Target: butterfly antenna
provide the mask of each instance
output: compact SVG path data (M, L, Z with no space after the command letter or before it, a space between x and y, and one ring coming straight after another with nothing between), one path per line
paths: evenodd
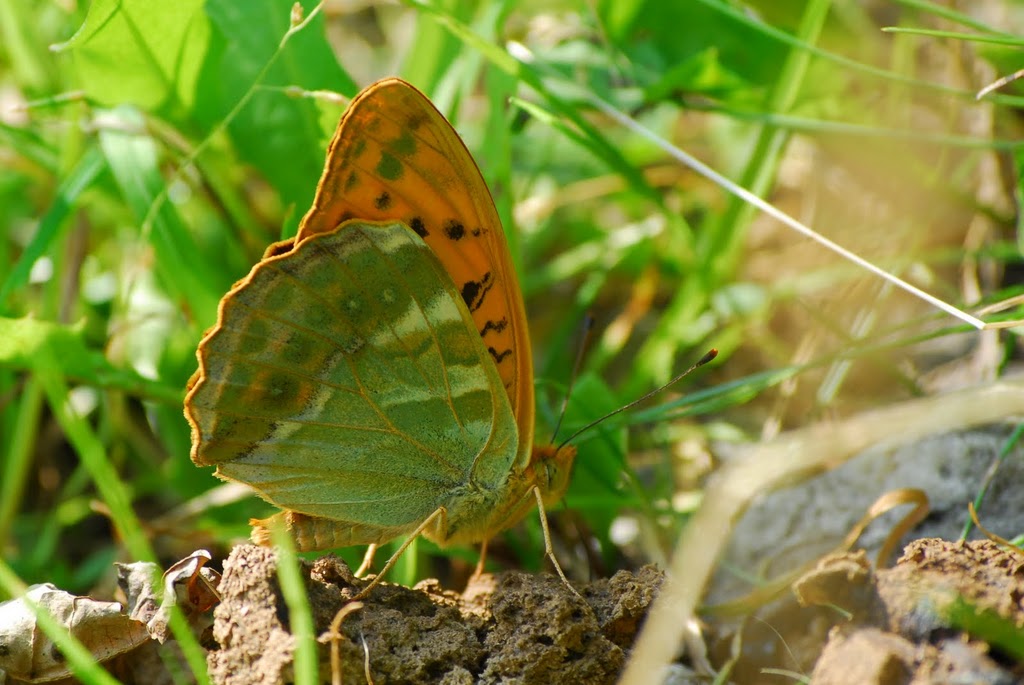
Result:
M563 399L557 422L553 431L550 443L554 443L566 413L569 400L571 396L574 385L578 377L583 355L585 349L594 325L595 319L590 313L587 313L582 324L582 333L580 337L573 368L569 379L569 383Z
M595 420L579 429L568 438L559 444L558 450L571 442L582 433L612 417L641 403L665 390L698 368L713 360L718 353L717 349L712 349L685 371L679 374L663 385L645 394L639 398Z

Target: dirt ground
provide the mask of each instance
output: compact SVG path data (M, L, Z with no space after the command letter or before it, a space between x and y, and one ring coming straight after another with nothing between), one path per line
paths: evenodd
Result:
M961 543L919 538L908 545L893 568L874 569L863 551L827 556L752 619L708 619L703 627L708 663L729 683L779 683L801 678L823 685L877 685L943 683L1013 684L1024 680L1024 651L1019 634L1024 621L1024 555L988 540ZM474 684L616 683L645 616L665 576L651 565L633 573L621 571L610 578L575 585L583 600L570 592L555 575L512 572L482 576L459 594L428 579L411 588L384 582L340 622L340 632L332 633L332 621L367 581L355 579L347 566L332 555L301 565L318 638L321 682ZM202 640L212 682L227 685L291 683L294 645L288 610L278 586L275 551L244 544L235 548L225 562L216 605ZM152 640L104 664L121 682L161 685L187 679L188 670L171 641L162 646ZM704 672L683 654L668 674L650 674L650 682L711 683L716 673Z
M955 626L974 625L968 616L997 615L1018 627L1024 624L1024 557L986 540L960 544L925 538L909 545L894 568L873 571L863 552L825 558L759 623L785 636L786 655L758 646L756 631L744 639L749 647L733 665L731 683L783 682L760 669L782 668L812 676L813 683L1016 683L1024 673L1009 649L972 636ZM584 605L553 576L511 572L481 578L461 595L442 590L428 580L411 589L383 584L342 624L341 667L343 682L365 683L364 661L374 683L615 683L643 617L663 577L651 566L635 574L621 572L609 579L578 586ZM277 590L273 553L261 547L238 547L226 564L213 635L220 649L210 652L211 675L218 684L288 682L292 645L285 608ZM357 590L346 567L330 556L306 568L317 631L323 635L347 598ZM733 633L713 624L707 626L715 666L725 663L717 648L732 643ZM691 673L684 660L675 682L710 682ZM321 645L321 673L330 678L330 647Z
M920 538L907 546L894 568L874 570L863 551L827 557L751 621L708 621L703 627L710 663L733 683L780 683L803 677L817 684L882 685L940 683L1018 684L1024 677L1021 646L1015 634L1024 623L1024 556L987 540L962 543ZM329 555L302 566L318 638L322 682L471 684L614 683L621 672L645 615L664 577L652 566L576 586L584 601L575 596L553 575L512 572L482 576L459 595L429 580L410 588L384 583L340 622L340 638L331 639L331 622L363 584L338 558ZM294 645L287 609L277 584L275 551L242 544L226 559L213 624L204 639L212 682L231 685L291 683ZM151 643L117 658L107 666L123 681L157 685L174 682L174 650ZM714 674L698 673L684 654L664 682L683 684L712 682Z
M412 589L390 584L379 585L364 602L364 607L345 618L341 626L340 657L342 682L365 683L364 662L367 658L374 683L612 683L621 669L639 624L663 577L650 566L635 575L625 572L578 588L585 602L570 593L555 576L513 572L483 576L460 594L438 588L436 581L424 581ZM218 683L272 683L289 681L293 645L284 606L276 585L275 553L259 546L236 547L225 567L213 636L220 648L210 653L211 676ZM364 583L353 579L346 565L328 555L305 567L317 632L326 633L336 614ZM331 676L330 645L321 645L321 673L326 680Z

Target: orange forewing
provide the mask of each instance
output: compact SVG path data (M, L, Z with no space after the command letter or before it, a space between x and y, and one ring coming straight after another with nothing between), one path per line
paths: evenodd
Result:
M329 147L325 167L312 207L300 224L297 241L312 234L330 231L347 219L398 220L413 228L437 255L462 294L509 395L518 426L521 445L532 444L534 403L531 353L523 303L507 245L492 198L476 164L455 130L421 92L402 80L393 78L380 81L359 94L344 113Z

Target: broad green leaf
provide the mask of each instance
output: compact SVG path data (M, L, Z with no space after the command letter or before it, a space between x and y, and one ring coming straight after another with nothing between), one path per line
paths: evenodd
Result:
M93 0L84 23L72 38L60 47L70 51L82 87L91 98L104 105L132 103L147 111L190 111L194 102L197 79L210 38L210 28L203 8L205 0L177 0L173 2L152 2L148 0Z

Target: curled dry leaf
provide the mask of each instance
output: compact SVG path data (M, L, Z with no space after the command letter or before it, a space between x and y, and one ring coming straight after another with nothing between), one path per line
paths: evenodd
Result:
M89 597L72 595L49 583L30 586L26 597L50 613L101 662L133 649L150 639L145 625L124 614L120 603L99 601ZM33 683L52 681L70 676L71 672L59 650L37 624L35 613L24 597L0 603L0 671L11 677Z
M150 562L137 562L129 564L117 564L119 584L127 596L129 610L131 617L144 623L152 637L162 643L167 640L171 606L178 606L182 611L197 634L202 634L212 623L211 609L220 601L217 591L221 576L214 570L204 566L212 558L207 550L198 550L172 565L162 576L163 593L156 591L155 582L160 568Z
M127 599L127 612L130 617L144 624L148 623L158 610L160 605L160 594L157 590L155 581L160 575L160 570L158 565L152 562L142 562L124 563L114 562L117 573L117 583Z

